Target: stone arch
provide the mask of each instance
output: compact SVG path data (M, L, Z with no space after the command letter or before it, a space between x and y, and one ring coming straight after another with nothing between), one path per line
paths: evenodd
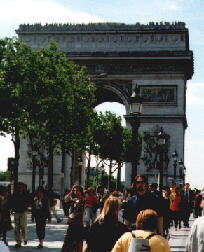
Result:
M96 89L96 100L97 98L96 104L93 104L96 106L104 102L117 102L125 106L125 110L127 115L129 112L129 95L126 90L122 90L120 87L108 83L101 86L97 86L96 84L97 91Z

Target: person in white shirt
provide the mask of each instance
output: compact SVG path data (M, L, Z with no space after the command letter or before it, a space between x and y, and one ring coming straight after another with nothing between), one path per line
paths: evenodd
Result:
M203 241L204 233L204 216L197 218L194 222L190 230L190 232L187 240L186 247L186 252L203 252L204 250L204 245Z

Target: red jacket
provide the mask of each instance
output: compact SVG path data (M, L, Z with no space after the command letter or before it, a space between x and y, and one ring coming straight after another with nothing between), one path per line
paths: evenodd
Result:
M181 211L182 209L183 198L180 196L176 196L172 203L171 210L174 211Z
M97 197L94 195L87 195L85 198L85 207L92 207L97 204Z

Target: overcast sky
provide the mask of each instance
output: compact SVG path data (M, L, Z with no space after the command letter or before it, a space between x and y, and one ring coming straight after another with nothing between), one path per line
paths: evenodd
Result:
M187 168L187 175L186 179L190 182L192 187L204 188L204 182L204 128L204 73L203 69L204 63L204 19L203 15L204 5L204 0L125 0L79 0L75 1L71 0L0 0L0 38L16 36L15 31L21 23L32 23L39 22L43 24L48 23L61 23L114 22L121 22L133 24L137 22L146 23L153 21L157 22L164 21L183 21L189 29L190 39L190 48L194 53L194 66L195 72L192 80L188 81L187 90L187 114L188 126L185 139L185 164ZM12 145L9 140L0 138L0 169L5 169L7 165L7 157L13 155L13 150ZM111 108L116 112L123 115L125 110L118 105Z

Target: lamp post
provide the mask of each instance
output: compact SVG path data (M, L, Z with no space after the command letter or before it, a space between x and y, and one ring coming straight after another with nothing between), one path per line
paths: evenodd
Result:
M163 186L163 174L164 166L163 168L164 162L164 147L166 143L166 136L165 131L164 133L162 126L160 130L158 133L158 140L159 156L159 188L160 192L162 192Z
M142 111L142 99L140 95L138 86L136 85L135 89L132 94L130 98L130 113L129 120L132 127L132 147L134 151L132 151L132 171L131 178L132 182L135 178L135 177L137 174L138 156L137 149L135 148L138 148L138 131L140 124L140 122L139 117Z
M185 180L186 172L186 168L187 167L183 166L183 184L185 184Z
M182 158L178 161L179 169L179 175L180 179L184 180L183 181L183 185L184 184L185 176L185 168Z
M176 149L175 150L172 154L172 156L174 163L173 162L174 170L174 183L176 179L177 162L177 159L178 155Z

